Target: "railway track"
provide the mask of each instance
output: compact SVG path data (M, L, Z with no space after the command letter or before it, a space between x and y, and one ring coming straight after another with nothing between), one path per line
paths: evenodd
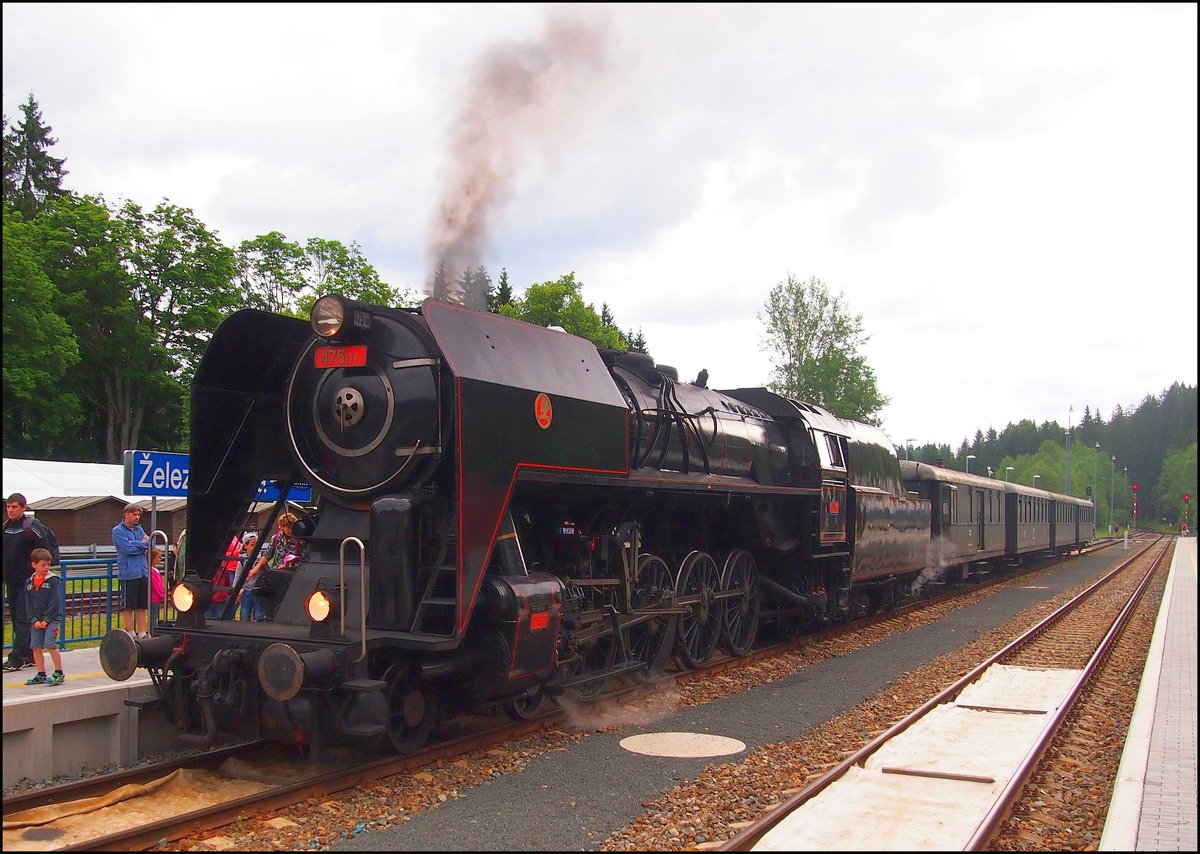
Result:
M252 749L245 745L219 755L211 753L191 762L144 769L5 800L5 847L16 851L34 841L36 848L62 850L130 850L150 847L234 822L246 815L261 813L396 774L404 774L427 765L522 738L537 729L560 726L579 709L555 707L517 723L495 716L458 719L455 734L411 757L391 757L365 763L353 760L317 767L307 761L286 761L268 751L244 755ZM772 644L739 658L721 657L699 671L666 674L651 684L628 686L605 695L600 702L612 709L635 697L666 691L672 683L705 679L770 660L817 640L860 631L903 614L926 610L936 620L938 610L960 596L979 594L989 586L1014 579L1013 573L998 573L982 583L947 585L946 592L889 612L793 640ZM46 824L23 828L21 839L10 839L10 816L86 798L99 797L125 786L147 786L170 776L172 782L136 792L140 806L135 810L114 805L112 822L89 819L66 820L72 826L56 830ZM141 799L158 791L173 806L164 812L146 808L149 802ZM132 814L126 826L120 826L122 811ZM1041 562L1026 568L1026 572L1046 568ZM195 808L184 808L188 799L196 800Z
M865 745L726 841L719 850L816 850L847 847L868 850L985 850L996 843L1009 816L1019 812L1024 789L1062 724L1103 666L1129 617L1171 549L1159 537L1080 594Z

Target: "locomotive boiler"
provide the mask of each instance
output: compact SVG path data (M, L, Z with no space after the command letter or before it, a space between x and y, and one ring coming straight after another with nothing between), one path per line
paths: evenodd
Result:
M154 676L158 700L186 742L208 746L235 734L299 743L319 756L328 746L388 744L399 753L417 749L446 714L495 706L526 716L549 694L589 699L613 679L645 679L669 663L699 667L719 648L744 655L767 621L789 632L891 604L924 566L929 537L930 502L906 493L893 447L882 431L758 388L719 391L684 381L645 354L603 351L567 333L431 299L411 309L370 306L328 295L315 303L310 322L253 310L237 311L217 329L193 380L188 525L190 572L169 591L179 615L146 641L113 631L101 645L102 665L117 680L144 666ZM222 620L203 617L227 543L247 526L256 488L265 478L280 485L279 514L292 484L311 483L315 498L296 524L305 552L296 569L268 571L258 593L270 619L261 623L233 619L239 579Z

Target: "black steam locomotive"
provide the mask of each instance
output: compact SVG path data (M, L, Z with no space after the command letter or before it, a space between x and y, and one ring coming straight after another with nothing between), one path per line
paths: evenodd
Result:
M888 606L909 594L927 563L931 540L931 501L906 488L893 447L883 432L760 388L713 391L640 354L602 351L574 335L429 299L418 309L377 308L326 295L315 303L310 322L251 310L234 313L216 332L194 378L188 504L190 573L169 592L179 615L146 641L113 631L101 646L102 663L111 678L127 679L139 665L151 671L162 704L185 741L210 746L233 734L301 744L318 756L329 746L387 744L400 753L421 747L442 715L494 706L527 716L546 694L593 698L610 678L643 679L676 658L683 666L699 666L720 646L735 655L748 652L765 622L791 633ZM246 525L257 486L266 478L280 485L279 514L293 483L312 483L316 499L294 526L306 549L297 569L269 571L258 592L269 621L232 620L238 581L222 620L203 617L226 546Z

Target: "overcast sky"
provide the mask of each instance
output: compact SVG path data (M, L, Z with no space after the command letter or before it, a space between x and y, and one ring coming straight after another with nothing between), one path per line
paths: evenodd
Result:
M1022 418L1078 423L1086 405L1108 417L1177 382L1197 383L1197 5L869 6L240 5L3 5L3 111L12 120L31 91L53 131L71 190L152 206L163 198L192 209L229 246L276 229L297 242L313 236L356 242L389 284L424 291L442 222L471 194L471 244L495 279L504 266L516 290L575 271L588 303L609 305L620 327L643 330L653 356L689 379L705 367L715 389L764 384L771 375L760 316L770 289L789 275L819 278L843 298L871 337L864 352L890 402L880 415L894 443L950 443ZM519 68L530 76L509 80L493 72Z

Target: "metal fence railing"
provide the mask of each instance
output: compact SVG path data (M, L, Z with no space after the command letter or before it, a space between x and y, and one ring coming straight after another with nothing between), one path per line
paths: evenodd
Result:
M112 628L120 628L120 608L120 583L116 576L116 558L95 558L91 559L63 559L55 572L62 580L62 627L57 645L61 651L71 646L101 640ZM159 619L167 619L166 610L171 607L168 601L150 606L150 624L152 629ZM6 594L4 606L5 627L11 627L11 618ZM5 653L12 648L11 632L6 632L4 646Z

